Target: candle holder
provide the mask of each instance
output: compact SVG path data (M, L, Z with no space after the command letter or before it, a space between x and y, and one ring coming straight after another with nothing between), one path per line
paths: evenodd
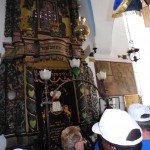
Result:
M48 94L47 96L48 91L48 87L47 83L51 76L51 71L45 69L40 71L40 75L41 79L45 81L45 89L44 87L45 93L45 101L41 103L41 106L44 106L45 104L45 112L46 126L46 134L47 138L45 139L47 139L47 143L48 149L49 150L51 145L50 142L50 135L49 120L49 106L51 103L48 98Z

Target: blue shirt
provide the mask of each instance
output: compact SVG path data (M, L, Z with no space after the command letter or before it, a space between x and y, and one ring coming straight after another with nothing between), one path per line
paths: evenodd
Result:
M96 142L94 148L94 150L100 150L98 143L99 142Z
M150 148L150 140L143 140L142 143L142 150L149 150ZM96 150L95 148L94 150ZM97 150L98 150L98 149L97 148Z
M142 150L149 150L150 148L150 140L143 140L142 143ZM98 143L97 141L94 147L94 150L100 150Z

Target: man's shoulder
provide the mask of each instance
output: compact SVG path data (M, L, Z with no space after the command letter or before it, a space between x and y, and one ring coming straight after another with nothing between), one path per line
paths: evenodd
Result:
M150 139L146 140L142 140L142 150L148 150L150 147Z

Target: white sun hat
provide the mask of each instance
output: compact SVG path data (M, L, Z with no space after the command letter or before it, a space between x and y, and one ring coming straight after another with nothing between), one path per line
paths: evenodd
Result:
M142 104L131 104L128 109L129 116L130 114L132 118L137 121L142 122L149 121L150 119L150 109L146 106L145 106ZM148 115L146 117L142 117L142 115Z
M4 134L0 135L0 150L5 150L7 142L6 143L6 139L4 135L2 135Z
M103 114L100 120L100 122L95 123L92 128L92 131L95 133L100 134L103 138L111 143L119 145L129 146L131 145L135 145L141 142L142 140L142 131L140 127L132 117L126 112L119 109L106 109ZM130 131L134 131L134 129L137 129L139 133L140 136L136 138L137 139L130 141L131 140L127 140L128 135L132 132Z

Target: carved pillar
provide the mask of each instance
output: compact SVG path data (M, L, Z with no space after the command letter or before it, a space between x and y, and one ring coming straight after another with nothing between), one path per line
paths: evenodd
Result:
M25 95L25 107L26 123L26 132L32 134L30 133L34 133L38 132L38 125L37 116L36 101L35 88L34 83L34 79L33 75L34 70L33 66L34 60L33 56L26 56L24 60L25 63L24 68L24 85L25 93L24 91Z

